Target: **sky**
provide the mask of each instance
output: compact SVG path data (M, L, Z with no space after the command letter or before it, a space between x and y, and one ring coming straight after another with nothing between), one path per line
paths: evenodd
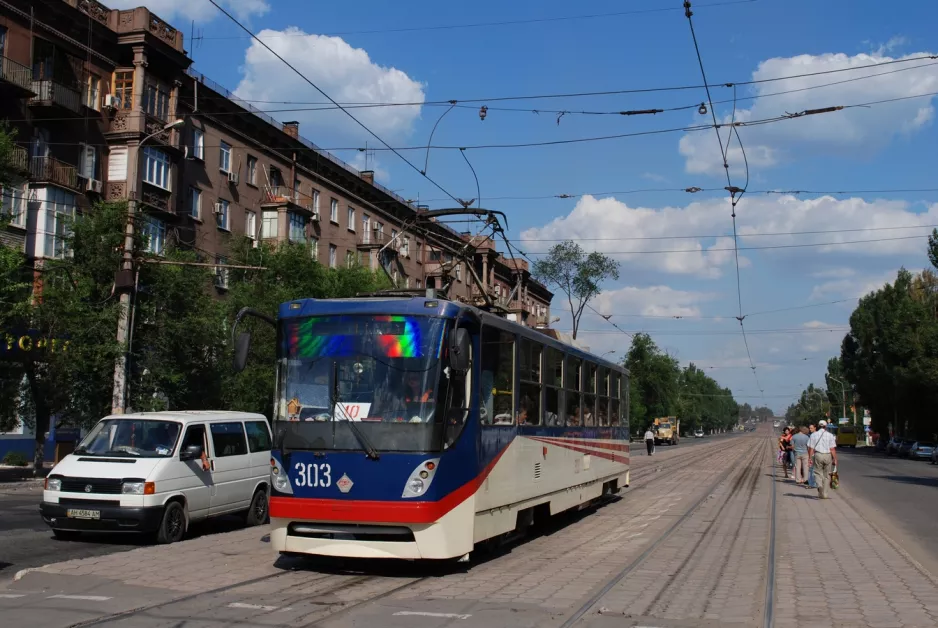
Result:
M630 344L629 333L644 331L683 364L695 362L742 401L783 411L810 382L823 385L827 359L837 354L857 298L893 279L900 266L918 271L927 265L927 236L938 223L935 111L938 65L938 47L934 34L938 3L921 0L713 0L693 2L693 23L711 94L705 92L691 31L679 0L610 0L443 3L429 1L332 3L303 0L218 0L220 4L325 93L340 103L399 105L347 109L401 155L394 155L342 111L323 109L325 97L205 0L151 0L146 6L184 32L194 67L277 119L300 121L300 134L360 169L375 169L378 181L402 196L438 208L455 206L448 194L507 214L509 239L532 261L562 239L575 238L585 249L605 252L622 263L619 281L609 282L582 322L581 339L597 353L620 359ZM746 190L736 205L737 257L726 174L734 186ZM559 329L571 328L559 294L552 309ZM139 5L141 0L110 0L111 8ZM789 114L831 107L845 109L793 117ZM744 126L722 128L719 137L711 125L740 121ZM618 111L665 110L654 114L622 115ZM478 174L478 188L464 156ZM743 315L745 342L737 317Z

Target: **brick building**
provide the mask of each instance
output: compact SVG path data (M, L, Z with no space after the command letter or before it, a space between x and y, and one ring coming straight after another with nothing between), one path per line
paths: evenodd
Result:
M216 284L223 294L228 276L223 270L231 237L242 234L258 242L293 242L307 247L311 256L327 266L358 264L386 271L401 289L440 288L446 276L450 298L479 303L483 290L472 280L473 273L496 302L523 324L547 324L552 293L531 278L526 264L501 258L491 240L471 242L441 224L423 221L424 229L408 229L422 210L374 181L374 172L356 170L302 137L297 122L279 123L191 68L181 32L146 9L112 10L94 0L0 0L0 114L16 131L15 163L23 182L3 191L2 208L10 224L0 231L0 242L21 247L40 271L43 260L64 255L63 239L69 218L89 208L95 200L137 199L150 255L161 255L169 244L196 250L205 260L218 265ZM469 242L469 263L459 263L453 242Z

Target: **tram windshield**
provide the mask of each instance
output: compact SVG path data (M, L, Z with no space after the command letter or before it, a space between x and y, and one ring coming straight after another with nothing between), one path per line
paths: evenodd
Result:
M278 363L278 401L275 413L276 443L285 449L353 450L362 448L362 435L379 451L427 451L440 449L443 439L443 416L436 400L446 399L445 390L449 383L442 361L445 320L427 317L358 315L339 315L291 319L281 321Z

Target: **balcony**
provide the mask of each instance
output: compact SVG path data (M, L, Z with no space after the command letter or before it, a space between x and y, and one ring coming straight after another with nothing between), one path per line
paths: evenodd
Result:
M292 188L285 186L268 186L260 203L261 208L268 210L285 207L288 211L295 212L310 218L314 221L318 221L318 215L314 209L313 199L296 191Z
M9 159L9 166L16 174L28 174L30 171L30 161L28 151L24 148L20 146L13 146Z
M29 178L37 183L49 183L77 191L81 191L76 167L65 163L51 157L32 157L29 163Z
M391 242L391 236L382 231L366 230L358 236L357 248L361 250L375 249L379 249L387 245ZM395 248L398 244L396 241L387 248Z
M0 88L9 93L14 93L20 97L31 96L35 96L36 92L33 89L32 73L31 69L16 62L3 56L0 62Z
M81 98L79 91L65 86L52 80L31 80L31 90L36 95L29 100L29 107L47 108L78 115L82 115Z

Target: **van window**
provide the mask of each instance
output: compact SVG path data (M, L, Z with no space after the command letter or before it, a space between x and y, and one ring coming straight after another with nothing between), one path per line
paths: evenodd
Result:
M205 426L200 424L198 425L191 425L187 428L180 450L181 451L192 445L196 445L205 449L206 445L205 434ZM208 453L206 450L206 456Z
M245 422L245 426L247 433L248 444L251 452L266 451L270 450L271 446L270 434L267 425L265 421L253 421L249 422Z
M216 457L222 457L244 455L248 453L243 426L241 422L232 422L230 423L212 423L210 427Z

